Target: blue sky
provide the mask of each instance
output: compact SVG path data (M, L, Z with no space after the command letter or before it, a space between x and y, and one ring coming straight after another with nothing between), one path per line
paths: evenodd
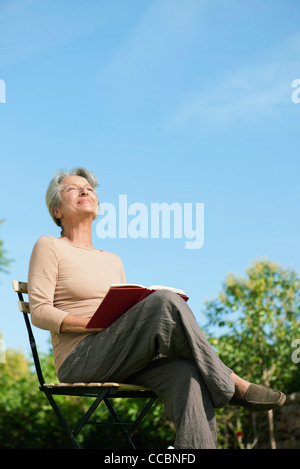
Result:
M58 237L60 233L47 212L44 199L47 186L56 170L84 165L98 176L100 201L117 205L119 194L127 194L128 203L140 202L149 207L151 203L204 203L204 246L197 250L185 249L185 239L99 239L94 225L94 247L115 252L123 259L128 282L177 286L185 290L190 297L189 303L200 325L204 324L204 300L217 295L228 272L242 275L253 260L264 257L299 271L299 159L300 105L292 101L292 82L300 77L300 9L298 0L241 1L237 0L86 0L0 0L0 78L6 83L6 103L0 103L0 144L2 195L0 219L7 220L0 227L0 235L13 262L8 275L1 274L0 293L1 301L0 330L7 346L29 352L22 318L18 315L11 279L26 279L31 250L38 237L47 234ZM41 350L48 350L47 333L38 331Z

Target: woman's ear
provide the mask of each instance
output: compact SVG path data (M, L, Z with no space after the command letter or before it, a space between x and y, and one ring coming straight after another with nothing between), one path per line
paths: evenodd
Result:
M62 217L62 213L60 209L58 208L53 211L53 216L54 214L55 218L60 219Z

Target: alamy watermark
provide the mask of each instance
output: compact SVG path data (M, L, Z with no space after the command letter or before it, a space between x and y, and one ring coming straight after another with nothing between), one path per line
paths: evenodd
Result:
M0 103L6 103L6 85L4 80L2 79L0 79Z
M292 361L296 364L300 362L300 339L295 339L292 343L292 347L297 349L292 353L291 357Z
M298 104L300 101L300 79L294 79L291 85L293 87L291 88L296 88L292 93L291 98L293 103Z
M99 214L100 218L96 226L96 232L99 238L103 239L108 238L130 238L134 239L141 238L145 239L149 238L154 239L162 238L169 239L185 239L185 249L201 249L204 243L204 203L182 203L176 202L169 204L165 202L157 203L151 203L149 207L145 203L139 202L135 202L128 205L127 195L119 195L118 207L111 203L107 202L100 203L100 207Z

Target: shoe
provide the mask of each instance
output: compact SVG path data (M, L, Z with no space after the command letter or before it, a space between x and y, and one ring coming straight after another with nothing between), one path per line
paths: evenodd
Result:
M235 397L232 398L228 404L233 405L241 406L255 412L263 411L267 411L275 408L280 407L285 403L286 397L282 392L268 388L262 385L250 384L246 392L245 399L239 399Z

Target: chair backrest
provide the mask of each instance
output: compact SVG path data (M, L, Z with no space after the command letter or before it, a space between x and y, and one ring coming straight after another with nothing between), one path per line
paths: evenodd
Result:
M36 343L32 329L29 317L30 311L29 302L24 300L23 294L28 294L28 286L26 282L22 282L13 280L13 287L18 296L18 302L20 310L23 314L27 330L35 367L38 379L41 386L43 386L45 382L43 375L41 366L38 354Z

